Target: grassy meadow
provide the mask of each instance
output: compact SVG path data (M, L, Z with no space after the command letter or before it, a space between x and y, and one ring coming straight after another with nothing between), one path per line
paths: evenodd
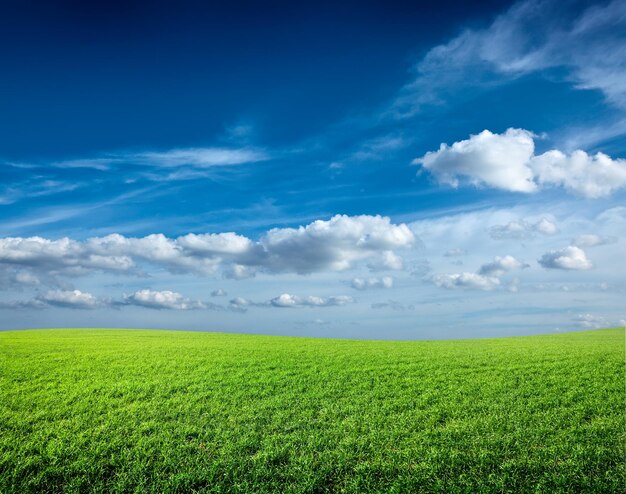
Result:
M89 329L0 331L0 493L95 492L228 492L473 493L477 492L622 493L625 489L625 417L624 330L612 329L527 337L447 341L361 341L165 331Z

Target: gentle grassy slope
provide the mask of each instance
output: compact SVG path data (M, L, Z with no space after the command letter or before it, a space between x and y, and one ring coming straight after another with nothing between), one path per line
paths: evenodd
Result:
M0 492L355 492L564 492L607 493L624 491L625 390L623 330L605 330L556 335L484 340L407 342L328 340L180 332L105 330L45 330L0 333Z

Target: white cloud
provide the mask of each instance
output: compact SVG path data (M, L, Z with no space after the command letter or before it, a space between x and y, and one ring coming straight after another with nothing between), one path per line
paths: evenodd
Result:
M543 267L550 269L577 270L587 270L593 267L592 263L588 259L585 252L580 248L576 246L569 246L565 248L557 251L549 252L543 255L538 261Z
M96 252L89 251L82 243L66 238L51 240L39 237L22 238L18 237L0 238L0 264L18 266L24 266L50 273L62 272L69 274L82 274L95 270L118 271L127 271L134 266L133 261L128 256L111 254L107 255L101 255Z
M250 149L206 148L185 148L183 149L174 149L161 152L145 152L124 156L124 159L147 165L153 165L167 167L191 166L201 168L220 166L235 165L260 161L268 159L267 155L261 151Z
M190 234L175 238L169 238L161 234L154 234L139 238L127 237L115 234L79 241L66 238L51 240L39 237L21 238L0 238L0 265L33 270L35 276L76 276L98 271L125 273L139 272L138 262L156 265L174 273L212 274L221 269L225 277L240 279L251 277L259 271L267 273L291 273L306 274L324 271L341 271L351 268L358 262L367 261L371 269L402 269L402 259L393 250L411 247L416 239L405 224L393 225L388 217L376 216L353 216L337 215L326 221L320 220L298 228L276 228L269 231L257 241L231 232L199 235Z
M459 287L463 288L485 290L491 290L500 286L500 280L494 276L484 276L479 274L467 272L461 273L434 275L432 280L435 285L444 288L451 289Z
M53 291L49 291L45 294L38 297L36 299L48 305L68 308L87 309L92 309L97 307L100 303L96 297L91 294L77 290L66 291L60 290Z
M592 156L581 150L577 150L569 155L557 150L553 150L534 157L530 163L535 175L538 184L562 186L569 191L586 198L596 198L605 197L626 186L626 159L614 159L600 152Z
M502 134L495 134L486 130L465 140L456 142L449 146L443 142L438 151L429 152L413 161L433 174L440 183L458 187L463 181L476 186L487 186L508 191L529 193L538 191L541 186L552 186L561 187L577 195L588 198L596 198L605 197L626 186L626 159L613 159L602 153L592 156L578 149L569 155L557 150L552 150L539 155L534 154L534 134L526 130L509 128ZM550 226L545 224L538 227L550 232Z
M352 288L359 290L364 290L374 288L391 288L393 285L393 278L389 276L385 276L380 278L376 277L367 277L369 278L356 277L352 279L351 284Z
M586 328L595 329L603 327L607 327L609 324L607 320L600 316L596 316L588 313L586 314L580 314L576 316L575 321L581 326Z
M499 277L507 272L524 267L525 265L512 256L507 255L503 257L496 256L492 262L482 265L479 270L478 274L485 276L492 276Z
M417 78L406 86L395 103L394 111L397 116L411 116L424 105L438 100L447 87L457 86L461 81L466 86L477 86L490 81L494 75L500 78L513 79L538 71L558 68L573 85L580 89L601 91L609 102L620 107L626 107L626 3L621 0L595 5L555 0L528 0L517 2L485 29L465 31L447 43L433 48L416 67Z
M456 142L449 146L443 142L438 151L429 152L413 161L433 174L440 183L458 187L461 179L465 179L475 186L486 185L496 188L519 192L533 192L538 188L533 179L533 173L529 166L529 160L534 152L533 133L522 129L509 129L503 134L495 134L486 130L465 140Z
M354 302L354 298L347 296L336 296L324 298L325 297L310 296L303 298L286 293L284 293L268 301L271 306L282 308L309 307L318 307L341 306Z
M401 261L391 249L411 247L416 239L405 224L393 225L388 217L374 216L353 216L337 215L326 221L318 220L308 225L297 228L272 229L258 242L261 249L258 256L265 269L274 272L293 272L304 274L320 271L342 271L352 267L355 262L370 259L390 269L398 269L401 265Z
M222 289L216 289L211 292L211 296L213 297L217 297L226 296L227 294L227 292Z
M135 305L148 308L157 309L166 309L183 310L202 309L207 307L202 302L191 300L184 297L179 293L167 290L163 291L155 291L144 289L124 297L123 303L127 305Z

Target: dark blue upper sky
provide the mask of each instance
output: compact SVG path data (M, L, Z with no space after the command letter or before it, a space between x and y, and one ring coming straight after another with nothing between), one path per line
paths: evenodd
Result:
M201 146L213 142L232 125L254 123L257 139L269 145L290 143L324 130L328 125L347 116L368 111L392 97L407 80L409 68L429 48L473 24L486 24L494 14L489 10L502 2L307 2L16 2L2 2L0 14L0 55L2 62L0 117L1 152L4 160L53 159L132 147L166 148L178 146Z

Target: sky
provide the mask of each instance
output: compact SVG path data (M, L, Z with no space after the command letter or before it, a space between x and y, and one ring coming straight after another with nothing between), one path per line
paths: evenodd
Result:
M510 336L626 325L626 1L523 0L516 2L391 1L327 2L102 2L0 1L0 330L45 327L113 327L179 329L347 338L432 339Z

